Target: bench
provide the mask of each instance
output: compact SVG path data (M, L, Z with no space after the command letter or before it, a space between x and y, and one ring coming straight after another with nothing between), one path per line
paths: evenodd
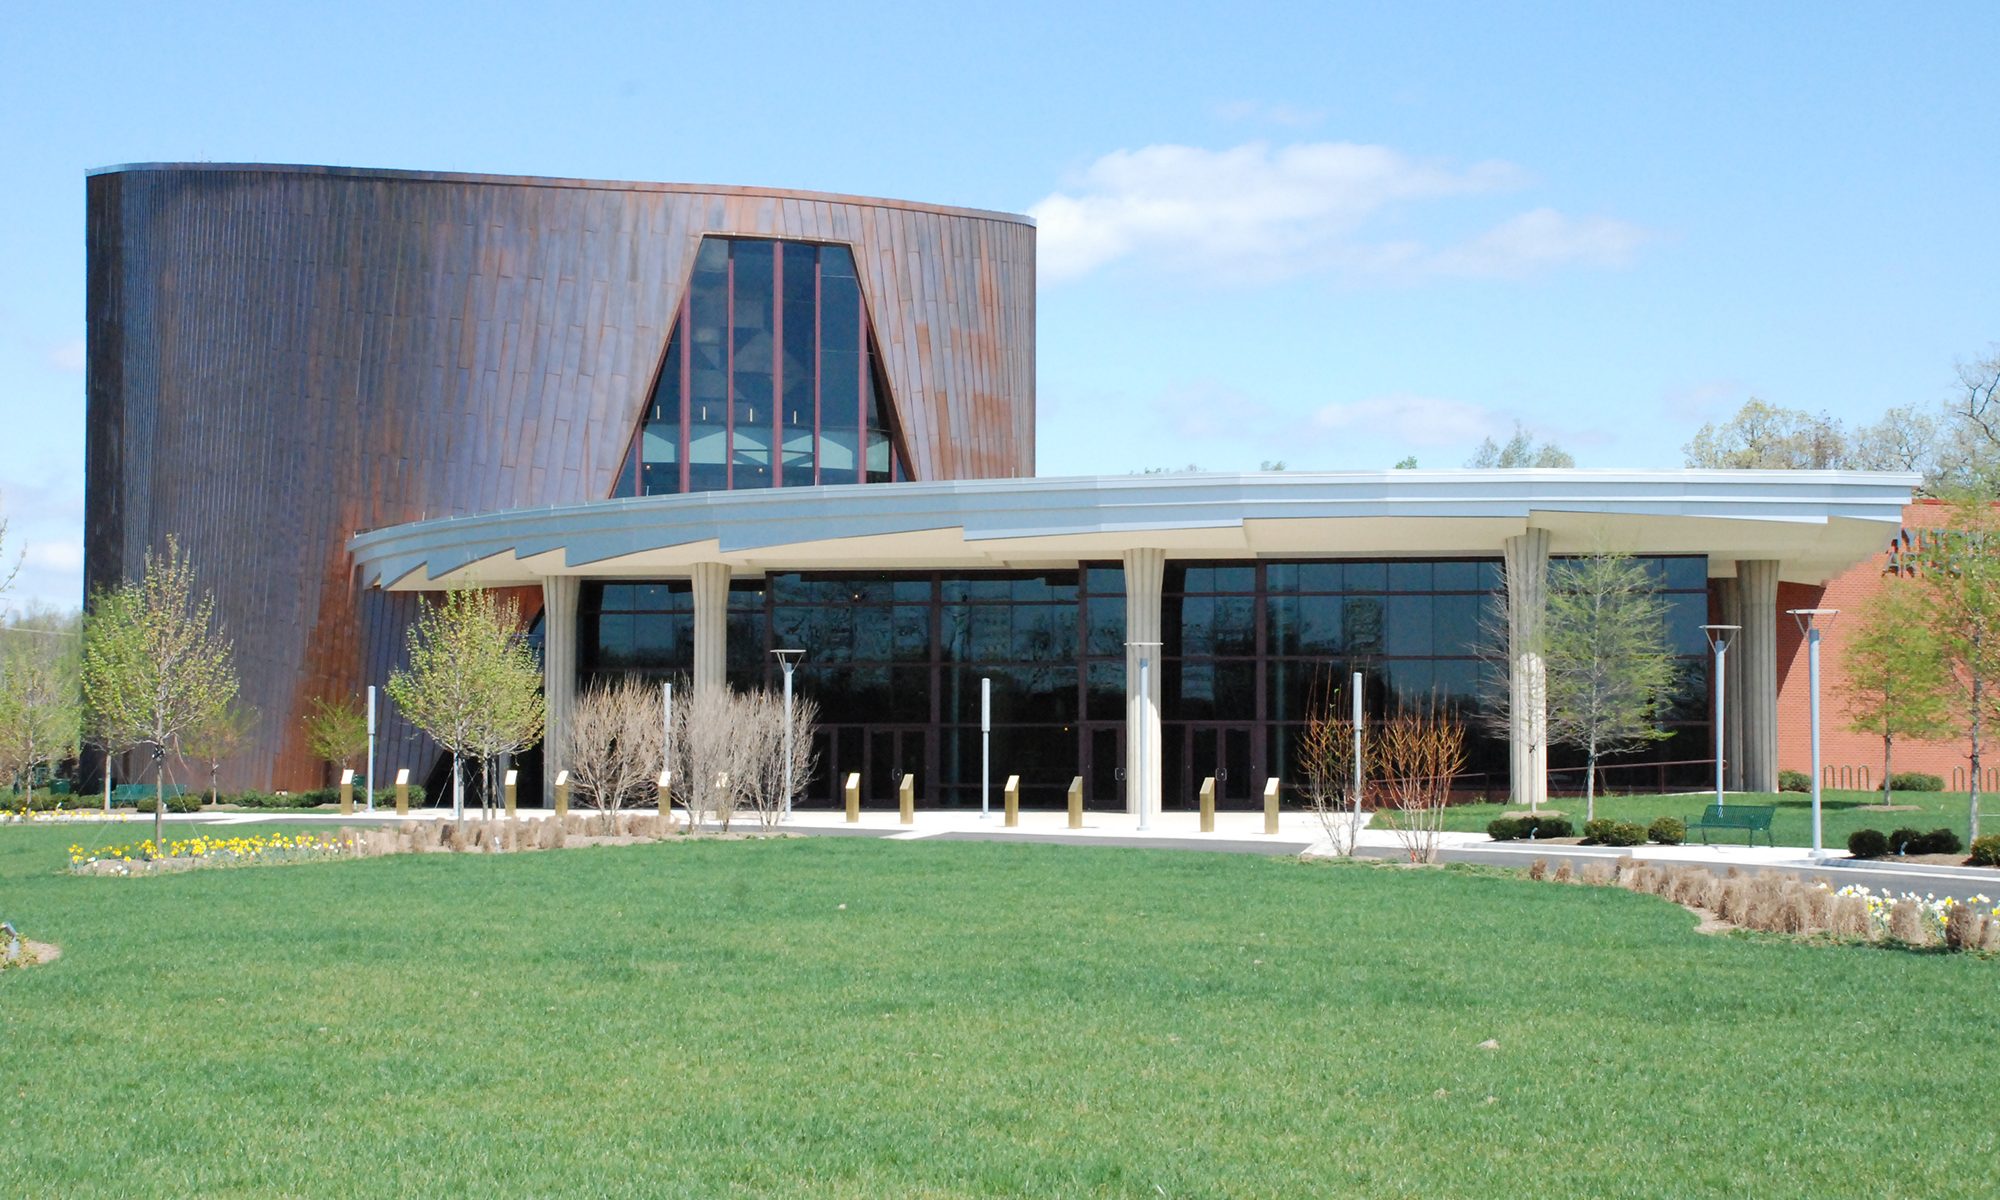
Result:
M1756 834L1761 831L1766 837L1768 846L1774 844L1771 828L1776 809L1775 805L1738 804L1734 805L1708 805L1699 820L1689 823L1686 828L1689 833L1701 830L1703 844L1708 844L1708 830L1741 830L1746 832L1746 845L1753 845Z
M139 804L152 801L156 798L156 784L128 783L114 786L112 792L112 804ZM171 783L160 789L166 799L171 800L183 796L187 789L185 784Z

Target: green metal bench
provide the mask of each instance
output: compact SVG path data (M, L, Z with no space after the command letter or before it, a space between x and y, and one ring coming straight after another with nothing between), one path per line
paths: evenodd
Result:
M1740 830L1746 832L1746 845L1753 845L1756 833L1764 833L1768 845L1774 845L1771 828L1776 809L1775 805L1738 804L1734 805L1708 805L1700 819L1687 825L1687 832L1701 831L1703 844L1708 844L1708 830Z
M156 785L140 783L116 784L112 791L112 803L117 804L138 804L150 801L156 798ZM187 790L186 784L171 783L158 790L169 800L183 796Z

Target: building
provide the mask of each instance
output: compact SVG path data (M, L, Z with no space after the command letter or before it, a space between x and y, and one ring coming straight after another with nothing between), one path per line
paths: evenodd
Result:
M879 800L908 774L928 804L976 804L980 681L993 681L995 766L1047 803L1081 775L1093 806L1182 805L1213 774L1227 802L1248 803L1267 777L1290 781L1300 724L1358 673L1372 712L1423 701L1490 711L1494 669L1532 679L1533 656L1485 649L1533 631L1547 559L1609 545L1649 557L1672 601L1672 634L1691 681L1667 739L1614 769L1614 783L1700 783L1714 760L1701 625L1719 616L1744 627L1728 720L1734 772L1752 787L1776 782L1780 585L1820 586L1879 550L1898 527L1913 477L1850 473L1497 471L1034 478L1034 228L1025 217L779 190L204 163L109 168L90 176L88 586L129 578L169 534L189 548L236 637L260 725L236 784L303 787L320 778L299 729L313 697L351 695L393 669L419 592L470 583L520 589L542 638L552 723L560 724L577 688L609 673L684 674L697 688L770 682L775 647L806 650L798 682L825 710L819 800L849 771ZM1474 721L1472 788L1531 794L1550 764L1532 704L1515 703L1504 727ZM436 756L392 721L389 755L419 768Z

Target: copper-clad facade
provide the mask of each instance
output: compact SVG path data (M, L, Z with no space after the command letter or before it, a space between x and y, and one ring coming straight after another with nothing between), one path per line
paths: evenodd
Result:
M195 164L108 168L88 178L89 329L86 588L136 577L147 551L177 536L218 598L259 723L226 784L241 787L313 787L324 770L306 747L300 721L312 697L350 695L384 678L398 658L414 598L360 589L344 545L354 532L426 518L604 499L629 446L702 235L719 233L850 245L911 474L921 481L1034 474L1034 227L1023 218L963 209L775 190L304 167ZM389 729L389 742L410 749L407 730ZM408 752L394 765L429 766Z

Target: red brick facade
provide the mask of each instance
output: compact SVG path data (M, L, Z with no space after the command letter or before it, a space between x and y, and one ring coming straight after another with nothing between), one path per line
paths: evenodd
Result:
M1840 615L1822 629L1822 760L1826 787L1880 787L1883 751L1880 738L1848 729L1851 719L1841 699L1845 650L1866 602L1884 588L1913 585L1909 578L1891 573L1891 558L1898 546L1885 546L1882 552L1836 577L1824 589L1788 583L1779 586L1778 683L1779 766L1784 770L1810 770L1809 676L1805 641L1794 619L1783 610L1816 607L1840 609ZM1925 772L1942 776L1947 788L1962 789L1967 785L1967 747L1963 741L1925 743L1898 740L1892 769ZM1950 509L1936 501L1916 501L1904 510L1905 532L1945 525ZM2000 767L1989 765L1984 771L1983 787L2000 787ZM2000 759L2000 754L1987 754L1989 763Z

